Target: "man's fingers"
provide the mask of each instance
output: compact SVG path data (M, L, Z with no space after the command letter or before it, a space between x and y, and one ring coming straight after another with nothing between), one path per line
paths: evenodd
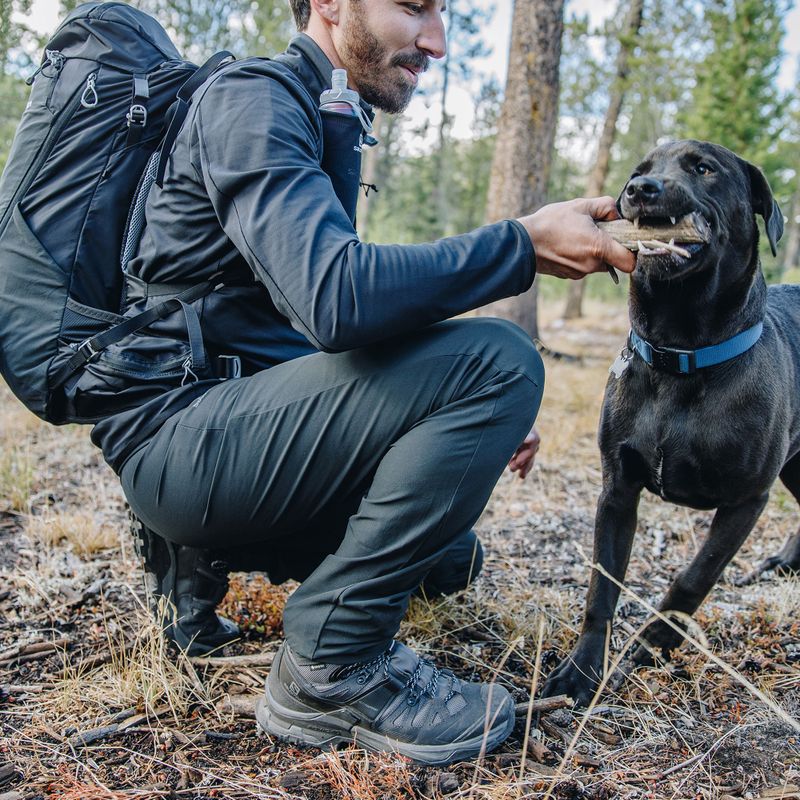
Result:
M579 206L578 210L582 213L586 213L595 220L613 220L619 217L615 199L609 196L600 196L602 197L584 198L576 201Z
M632 273L636 265L636 258L634 254L603 231L598 228L598 235L594 255L601 261L627 273Z

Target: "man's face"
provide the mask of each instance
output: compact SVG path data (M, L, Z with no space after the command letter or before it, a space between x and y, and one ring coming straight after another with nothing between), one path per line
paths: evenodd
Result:
M389 113L399 113L406 108L417 84L419 73L427 69L430 58L441 58L446 52L444 25L441 18L445 0L343 0L341 23L338 29L337 52L348 74L349 83L355 86L364 100Z

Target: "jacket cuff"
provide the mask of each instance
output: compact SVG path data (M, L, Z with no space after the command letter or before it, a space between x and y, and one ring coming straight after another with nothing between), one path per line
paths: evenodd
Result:
M536 259L535 248L527 231L523 225L515 219L507 220L516 228L524 249L528 255L528 260L529 270L520 293L527 291L531 286L534 280L536 273Z

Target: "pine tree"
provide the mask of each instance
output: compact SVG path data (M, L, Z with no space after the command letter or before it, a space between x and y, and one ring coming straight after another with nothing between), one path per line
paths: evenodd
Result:
M683 116L682 126L685 136L718 142L758 164L764 158L779 129L783 108L783 102L776 84L781 57L782 19L789 7L789 0L708 0L705 9L704 22L712 36L712 46L698 69L692 103Z

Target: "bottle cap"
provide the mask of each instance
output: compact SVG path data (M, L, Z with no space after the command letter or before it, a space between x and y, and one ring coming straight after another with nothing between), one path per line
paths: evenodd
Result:
M356 112L359 106L359 96L357 92L347 87L347 70L339 68L332 71L332 88L327 90L323 91L320 97L320 104L339 102L350 103Z

